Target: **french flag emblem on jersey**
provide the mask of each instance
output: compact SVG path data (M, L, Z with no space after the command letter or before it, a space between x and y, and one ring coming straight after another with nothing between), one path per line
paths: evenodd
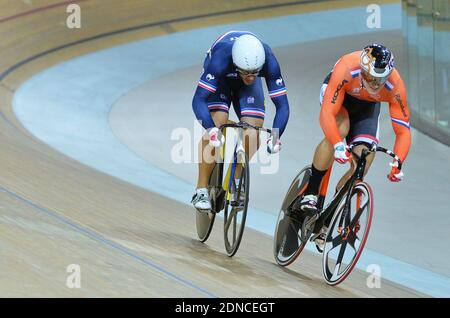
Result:
M287 92L286 88L282 88L277 90L271 91L269 91L269 94L270 98L273 98L281 96L287 94Z
M216 93L217 88L214 86L201 80L200 80L198 84L198 86L199 86L209 91L214 93L215 91Z
M227 103L210 103L212 104L208 104L208 109L211 111L219 111L228 112L229 108Z
M265 116L265 111L257 108L244 108L242 109L241 110L241 116L247 116L251 117L264 118Z

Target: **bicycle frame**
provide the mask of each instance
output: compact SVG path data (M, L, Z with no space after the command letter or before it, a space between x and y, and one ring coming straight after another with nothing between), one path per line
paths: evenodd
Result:
M348 208L352 193L348 191L351 188L358 182L363 181L365 168L367 163L366 158L372 152L383 152L392 157L397 163L400 171L403 164L396 154L391 151L379 146L375 144L371 145L365 142L355 142L350 147L351 153L358 159L355 171L323 211L323 207L331 174L332 166L327 172L320 187L318 203L318 208L322 211L320 216L315 225L313 232L318 233L328 219L332 217L333 213L344 196L346 196L345 200L345 209L343 212L343 218L347 216ZM364 145L367 147L362 150L361 156L358 156L352 149L360 145Z
M329 181L331 174L332 167L328 170L324 178L320 187L319 197L318 202L318 208L322 211L320 216L315 225L313 232L318 233L328 219L331 218L334 212L344 196L346 196L345 201L345 209L343 213L343 218L346 217L350 199L351 199L351 194L348 190L353 187L356 182L363 181L365 168L367 163L366 158L371 152L369 149L363 149L361 156L359 157L353 151L352 154L358 157L357 165L355 171L338 192L324 210L322 210L325 201L326 194L328 190Z
M238 162L237 154L242 151L242 152L246 152L245 151L243 144L243 129L238 129L238 134L236 142L233 153L232 158L231 166L227 169L227 173L225 178L223 181L223 189L226 191L232 187L232 183L235 177L236 166ZM224 151L224 158L225 156L225 149ZM229 197L226 199L230 199Z
M228 168L226 177L223 183L224 191L230 188L232 184L234 178L234 174L236 166L239 162L239 158L237 158L237 154L241 152L245 152L245 148L243 143L244 137L244 129L254 129L258 131L265 131L271 134L271 130L263 127L254 126L245 122L239 122L237 123L233 123L225 124L220 127L220 130L223 131L227 128L238 128L238 133L236 142L232 158L231 166L232 167ZM225 147L224 149L222 159L225 157Z
M251 125L245 122L240 122L238 123L230 123L222 125L220 128L225 137L225 128L238 128L238 134L235 143L231 164L227 169L225 176L223 178L223 168L225 156L225 150L226 152L225 143L220 149L220 164L221 164L219 176L220 183L217 185L221 184L224 191L228 191L228 195L226 200L230 200L230 193L232 192L227 190L232 188L232 183L235 178L236 167L240 162L237 154L241 152L245 152L245 148L243 143L244 137L244 129L254 129L259 131L262 130L271 133L272 130L261 127Z

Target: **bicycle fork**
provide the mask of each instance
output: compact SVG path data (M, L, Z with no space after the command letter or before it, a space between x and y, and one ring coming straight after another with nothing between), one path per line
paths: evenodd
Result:
M242 140L243 140L243 129L238 130L239 133L234 151L233 153L231 165L228 167L226 176L224 180L223 187L226 192L227 190L227 200L229 201L231 200L231 196L233 189L233 183L235 179L237 166L242 160L239 155L241 153L245 153L245 151ZM235 183L234 192L236 192L237 185Z
M349 184L348 191L345 199L345 203L343 208L343 212L339 221L338 231L342 236L343 240L346 240L353 227L359 227L352 223L356 223L359 218L360 210L359 212L360 204L360 196L358 193L357 200L357 212L355 215L354 222L352 222L351 217L350 209L351 205L351 198L353 194L352 191L353 187L358 181L362 181L364 177L364 173L366 165L366 161L365 159L368 153L367 149L364 149L361 156L358 161L356 171L350 179ZM346 227L343 226L345 220Z

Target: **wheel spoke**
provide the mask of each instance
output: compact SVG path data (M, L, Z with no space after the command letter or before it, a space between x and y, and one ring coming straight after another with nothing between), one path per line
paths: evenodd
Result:
M232 208L230 214L229 212L229 216L227 218L226 225L226 229L228 230L231 224L231 222L233 222L236 218L237 213L236 209Z
M361 216L361 215L363 211L367 206L369 202L369 200L367 200L365 204L360 208L358 210L355 214L355 215L351 221L349 225L349 226L352 231L357 222Z
M334 239L332 239L331 243L332 241L332 246L331 250L342 244L342 242L343 240L341 235L336 236Z
M237 222L237 213L234 213L233 222L233 245L236 240L236 236Z
M226 233L227 231L228 233L229 228L231 224L231 219L232 221L231 215L232 211L230 214L226 211L224 220L226 220L224 225ZM227 206L226 210L228 208Z
M338 257L336 263L336 265L341 264L344 256L347 244L347 241L343 241L342 245L341 243L341 248L340 248Z
M356 253L357 248L356 250L355 243L357 239L357 236L355 234L353 230L350 230L349 234L348 232L347 240L348 244L355 250Z
M338 227L341 227L342 229L344 222L345 224L345 214L344 216L345 208L345 203L341 208L342 212L338 212L342 214L340 215L339 219L339 223Z

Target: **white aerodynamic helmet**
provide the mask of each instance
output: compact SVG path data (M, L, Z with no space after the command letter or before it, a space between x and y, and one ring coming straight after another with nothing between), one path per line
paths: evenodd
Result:
M265 62L265 51L261 41L254 36L249 34L245 34L236 39L232 48L232 56L233 62L238 69L243 70L249 72L257 72L261 70Z

